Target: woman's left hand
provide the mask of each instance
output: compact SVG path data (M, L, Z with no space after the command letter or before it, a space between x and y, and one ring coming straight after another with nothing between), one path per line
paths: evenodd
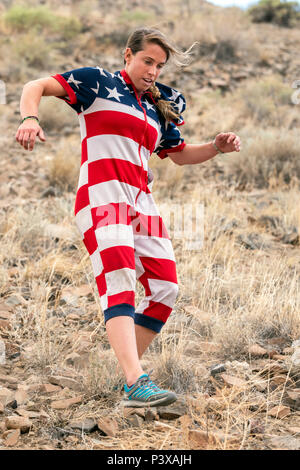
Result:
M219 149L225 153L227 153L235 151L239 152L241 147L240 146L240 139L237 135L232 132L227 132L229 133L221 133L216 136L215 139L216 144Z

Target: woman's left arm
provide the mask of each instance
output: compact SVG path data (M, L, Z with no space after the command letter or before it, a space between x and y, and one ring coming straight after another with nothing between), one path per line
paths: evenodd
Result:
M212 142L205 144L186 144L183 150L179 152L174 152L169 154L169 158L175 163L179 165L192 164L196 164L201 163L210 159L217 155L218 153ZM219 150L225 153L229 153L234 151L239 152L241 147L240 146L241 142L239 137L231 131L227 133L221 133L217 135L215 139L215 143Z

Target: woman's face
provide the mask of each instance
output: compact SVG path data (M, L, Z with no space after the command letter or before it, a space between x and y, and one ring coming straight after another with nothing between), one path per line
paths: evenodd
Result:
M154 43L145 43L145 48L134 55L129 47L126 49L124 57L126 61L125 69L137 90L139 96L151 86L157 79L163 67L167 60L166 52L158 45Z

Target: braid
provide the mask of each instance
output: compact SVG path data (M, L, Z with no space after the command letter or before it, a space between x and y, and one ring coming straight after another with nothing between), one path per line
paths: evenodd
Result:
M154 99L156 103L156 106L162 114L167 121L172 121L172 119L177 119L179 116L179 114L175 112L172 106L170 101L167 101L160 98L161 94L158 88L155 84L152 84L149 90L151 92Z

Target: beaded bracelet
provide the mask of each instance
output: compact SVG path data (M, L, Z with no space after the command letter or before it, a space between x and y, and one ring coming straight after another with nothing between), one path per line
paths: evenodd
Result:
M225 154L224 153L226 152L221 151L217 146L215 142L215 138L213 142L212 142L214 147L218 152L219 153Z
M35 119L38 123L39 124L40 124L39 120L37 116L28 116L22 119L24 120L21 121L21 125L26 119Z

